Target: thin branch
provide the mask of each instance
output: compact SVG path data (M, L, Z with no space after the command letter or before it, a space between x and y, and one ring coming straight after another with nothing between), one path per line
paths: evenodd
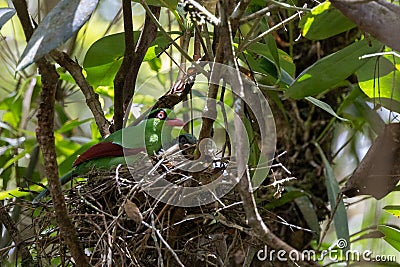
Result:
M171 247L168 243L162 236L160 233L160 230L151 225L150 225L144 221L142 221L142 224L148 228L155 232L155 233L163 244L165 245L168 250L173 256L177 262L178 265L181 266L186 266L180 261L179 257Z
M204 138L210 138L212 134L213 125L216 117L217 117L216 104L216 99L218 94L219 82L218 76L222 73L217 73L211 69L210 81L215 81L210 83L207 95L206 107L205 105L202 121L202 127L200 131L198 145ZM214 44L217 45L215 55L214 62L219 63L224 63L227 46L231 46L229 33L227 30L227 21L222 20L222 16L225 14L221 14L221 23L215 27L215 37Z
M242 176L236 178L240 180L237 187L242 200L248 224L259 238L268 245L276 249L281 249L287 252L287 253L300 255L300 252L295 249L276 236L267 226L263 221L258 211L252 188L249 171L247 167L247 159L242 154L247 148L247 134L245 128L241 125L245 119L245 104L243 100L245 96L245 90L242 79L240 75L240 71L236 61L232 45L233 43L230 25L227 20L227 16L223 14L227 11L226 3L221 9L221 25L226 25L227 29L224 31L230 39L226 47L225 54L226 62L231 66L236 67L231 76L234 78L231 85L233 89L237 94L234 101L234 108L236 115L234 116L235 136L235 150L237 165L237 173ZM299 262L303 264L314 264L313 262L309 263L303 262L300 256Z
M105 117L100 103L98 94L94 92L93 88L90 85L85 78L82 72L82 67L76 62L71 59L66 53L55 50L51 52L52 58L61 66L65 68L72 76L80 88L84 95L86 100L86 103L92 112L97 125L102 137L109 135L110 131L109 129L110 125L109 121Z
M238 53L242 52L243 51L248 47L253 44L259 41L267 35L277 30L285 25L290 22L300 17L304 12L305 11L300 11L295 14L291 16L279 23L275 25L268 30L259 35L253 39L246 43L243 43L238 49Z
M14 242L17 249L20 250L21 254L21 266L37 266L32 257L32 256L29 251L28 246L20 234L20 233L17 227L5 208L2 202L0 202L0 220L11 237Z
M241 23L245 23L250 21L264 16L273 9L277 7L275 5L271 5L252 13L245 17L243 17L238 21Z
M243 15L246 9L250 2L250 0L241 0L237 5L233 11L230 17L230 21L232 33L235 34L240 24L239 23L240 19ZM225 12L229 12L226 9ZM226 14L228 15L230 13Z
M188 53L181 48L170 36L165 30L162 25L158 22L158 19L154 16L152 11L151 10L151 9L144 0L140 0L140 2L145 9L147 14L151 20L155 23L160 31L172 44L179 52L181 54L190 62L193 62L193 60Z
M182 55L190 62L191 62L196 71L203 74L207 77L208 77L208 75L201 65L202 64L197 64L185 50L178 44L175 41L165 30L156 17L156 16L153 15L152 8L155 8L153 7L149 7L145 1L144 0L140 0L141 5L145 8L146 12L149 17L158 28L161 34L163 34L169 41L178 51L181 55Z

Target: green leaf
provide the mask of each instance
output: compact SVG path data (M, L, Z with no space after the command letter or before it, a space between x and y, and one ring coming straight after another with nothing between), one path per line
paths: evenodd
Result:
M22 197L26 196L30 194L30 192L22 191L21 192L19 188L14 188L16 189L12 189L0 192L0 200L4 200L9 198L18 197ZM29 191L40 192L44 188L38 185L33 185L29 187L27 191Z
M122 57L121 59L102 65L91 67L85 69L87 76L87 80L91 86L95 87L102 86L113 86L113 84L114 78L120 67L122 63Z
M375 101L391 110L399 111L400 93L400 68L397 68L392 55L385 55L387 56L382 56L377 59L375 58L369 61L357 71L358 84L364 93L369 97L377 100Z
M272 60L266 57L262 56L258 57L260 58L255 59L252 56L246 57L246 61L247 61L254 71L266 75L260 79L259 82L261 83L270 85L275 84L278 82L279 76L278 71L277 73L276 67ZM285 70L281 69L281 75L280 80L283 84L288 85L292 84L294 80ZM238 56L242 59L244 57L240 56Z
M72 84L76 84L76 82L72 76L69 72L64 72L66 71L62 68L57 68L57 72L59 75L59 79L70 83Z
M395 216L399 218L400 218L400 205L387 205L389 206L385 206L383 209Z
M18 129L22 114L22 98L20 94L16 94L15 91L1 101L0 102L0 110L4 110L7 112L2 115L2 117L1 121L10 125L15 129Z
M92 44L88 50L86 54L83 62L83 66L85 69L102 65L118 61L124 56L125 46L124 37L125 39L125 33L118 33L103 37ZM134 31L134 40L138 40L140 33L139 31Z
M378 225L378 230L382 232L385 236L383 239L393 247L397 250L400 251L400 230L396 228L390 226L384 225Z
M83 65L84 69L91 67L99 66L117 61L123 58L125 50L125 33L120 33L109 35L102 38L93 43L86 53ZM158 53L169 46L170 44L169 40L160 33L159 33L155 40L153 41L146 54L143 61L148 61L156 57ZM137 41L140 35L140 31L134 31L134 39ZM168 34L176 34L180 35L180 32L171 32Z
M285 93L286 96L291 98L298 99L318 94L326 90L331 88L354 73L362 66L370 60L366 59L358 59L362 55L374 53L380 50L382 46L378 41L371 41L371 47L366 39L358 41L344 48L337 52L323 58L319 60L301 73Z
M278 54L280 67L289 74L289 75L294 77L295 72L295 68L296 68L291 57L285 52L279 49L278 50ZM257 55L262 55L267 58L273 61L273 57L267 45L262 43L256 43L247 48L247 50L254 53Z
M175 10L178 3L178 0L146 0L147 5L152 6L157 6L166 7L170 9ZM140 0L132 0L133 2L140 3Z
M63 136L59 134L56 134L56 140L55 145L56 143L56 149L58 157L63 158L72 154L78 149L82 146L78 144L74 142L73 142L66 138L63 138Z
M314 142L314 144L319 152L321 157L324 164L324 170L326 186L329 200L331 207L335 207L336 205L338 195L339 191L339 186L331 166L319 144ZM343 200L340 200L333 218L334 218L334 224L336 232L337 239L344 238L347 242L349 245L349 231L347 215ZM350 248L345 246L344 250L348 250Z
M12 166L13 166L13 164L25 156L29 151L27 150L23 150L23 151L13 157L6 162L0 169L0 175L2 175L4 171L5 171Z
M92 120L92 118L87 118L89 119L81 120L72 120L67 122L60 127L56 132L59 133L64 133L73 129L87 122Z
M385 126L385 123L381 116L372 108L366 102L364 98L360 97L359 97L354 100L353 104L356 109L357 112L359 113L358 118L362 120L362 122L366 121L368 123L375 133L379 133Z
M85 24L96 7L99 0L71 0L69 1L60 1L48 14L39 25L34 32L20 58L16 70L19 71L41 58L70 38L76 32Z
M269 59L271 59L274 63L277 72L277 76L278 82L281 78L281 74L280 57L278 51L278 50L275 39L271 33L263 38L265 43L266 43L266 51L268 51L270 56ZM268 23L265 18L264 20L263 18L263 23L260 24L261 31L264 32L269 30L270 28Z
M16 12L15 9L11 8L0 8L0 30L6 22L13 17Z
M355 27L356 25L339 11L331 5L330 1L327 1L313 8L311 12L306 14L300 21L299 27L301 28L302 35L307 38L311 40L320 40L328 38L338 34L349 30Z
M326 111L330 114L339 119L339 120L346 121L344 122L348 121L348 120L337 115L337 113L332 109L330 105L325 102L324 102L313 97L305 97L306 100Z
M124 33L119 33L107 36L106 36L96 41L88 50L84 58L83 66L86 72L88 81L93 87L102 86L113 86L113 80L121 65L124 55L125 50ZM151 64L151 66L157 69L160 63L160 60L157 64L157 55L160 53L170 45L169 39L168 39L160 32L147 51L143 61L148 62L154 60ZM134 31L134 39L137 40L140 35L140 31ZM172 32L169 34L182 34L179 32Z
M302 214L304 219L306 220L307 224L313 232L315 232L317 236L319 236L320 230L320 226L317 214L316 213L315 209L309 197L307 196L302 196L294 200L296 204L300 210Z
M148 63L151 69L157 72L161 69L162 65L162 63L160 59L161 58L153 58L153 59L148 61Z

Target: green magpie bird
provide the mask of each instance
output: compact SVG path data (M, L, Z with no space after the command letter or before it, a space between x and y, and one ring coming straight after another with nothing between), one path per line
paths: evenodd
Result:
M139 156L139 152L147 152L148 155L153 156L162 149L162 143L172 143L172 138L171 133L172 127L179 126L183 126L184 122L180 119L168 117L171 112L169 109L155 109L149 114L147 118L137 125L124 128L111 134L101 142L92 146L77 158L73 164L73 169L60 178L60 183L63 185L70 181L75 177L82 175L94 169L101 169L106 170L127 162L134 162ZM191 145L197 141L196 138L189 134L183 134L178 137L179 146ZM48 195L50 190L46 189L39 193L32 202L34 204L38 203L40 199Z

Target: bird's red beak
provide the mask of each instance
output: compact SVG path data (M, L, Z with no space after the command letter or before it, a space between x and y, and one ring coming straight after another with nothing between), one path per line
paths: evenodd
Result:
M183 126L186 124L183 121L177 118L173 118L175 119L167 119L165 123L170 126L174 126L175 127L179 126Z

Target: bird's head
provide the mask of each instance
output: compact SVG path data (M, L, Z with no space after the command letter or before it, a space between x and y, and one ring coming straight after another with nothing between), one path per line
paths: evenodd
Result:
M172 110L163 108L164 109L156 109L150 112L146 120L146 131L145 135L147 151L149 155L153 155L162 148L162 143L167 143L171 142L172 138L171 133L172 129L170 128L175 127L184 126L185 124L183 121L173 116Z
M184 134L179 135L178 139L179 147L183 154L189 158L192 156L193 156L196 146L197 142L197 138L191 134L187 133L182 133Z
M177 118L172 116L172 110L168 109L156 109L152 111L151 111L148 116L147 119L149 120L154 119L154 120L157 124L159 123L163 124L165 123L166 125L174 127L175 126L183 126L185 125L183 121Z

